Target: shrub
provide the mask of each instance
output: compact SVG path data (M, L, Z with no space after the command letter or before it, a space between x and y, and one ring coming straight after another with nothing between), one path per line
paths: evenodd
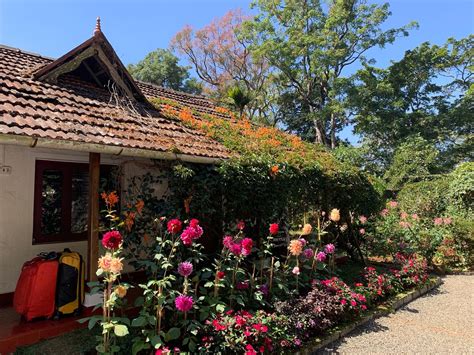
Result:
M465 216L473 215L474 211L474 162L467 162L458 166L449 176L449 188L448 195L450 199L450 204L461 214Z
M449 185L449 179L444 176L431 180L405 184L398 194L397 197L401 209L409 214L416 213L421 216L433 218L444 214L448 204L448 199L447 192Z

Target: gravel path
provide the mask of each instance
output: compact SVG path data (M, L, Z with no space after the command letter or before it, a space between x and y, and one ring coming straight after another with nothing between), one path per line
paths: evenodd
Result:
M474 354L474 276L466 276L456 275L445 277L441 286L401 308L397 312L385 317L378 318L355 330L342 339L328 346L317 354L329 354L333 353L350 354L468 354Z

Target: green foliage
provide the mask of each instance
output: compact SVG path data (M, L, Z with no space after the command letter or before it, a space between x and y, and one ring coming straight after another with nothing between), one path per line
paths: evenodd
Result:
M238 86L234 86L230 88L229 89L227 93L228 97L228 98L232 100L232 104L239 112L239 117L242 117L245 107L250 103L251 99L249 95L242 89Z
M435 160L438 154L438 150L431 144L419 136L415 136L401 144L396 150L391 164L385 174L388 188L392 190L398 190L406 183L425 179L429 177L433 171L435 164Z
M474 163L470 162L468 163L464 163L458 166L449 176L449 190L448 195L450 199L450 204L459 212L464 215L472 215L474 212Z
M145 58L135 65L131 63L127 68L130 73L135 79L167 88L192 93L201 93L202 87L195 79L190 78L189 69L188 67L180 66L178 63L179 59L174 54L168 50L159 48L154 51L149 53Z
M347 92L348 106L354 114L355 132L361 134L373 153L378 156L384 168L391 162L394 149L411 137L418 135L436 146L440 153L438 161L438 170L447 171L470 156L473 150L472 131L473 109L472 80L474 40L472 35L461 40L449 39L444 46L433 45L427 42L407 52L401 60L392 63L386 70L367 65L354 76L352 86Z
M445 176L442 176L435 179L405 184L399 192L397 196L401 209L409 213L418 213L428 217L434 218L445 213L448 203L448 198L447 193L449 186L449 178Z
M398 35L407 35L407 30L410 26L397 29L382 30L382 25L390 14L387 4L382 5L368 4L364 1L346 1L338 0L330 1L326 4L319 0L256 0L253 5L259 10L254 20L245 23L241 35L251 42L254 55L265 59L275 71L275 76L290 102L296 100L301 107L301 112L311 124L317 142L334 148L336 144L336 134L346 123L343 100L345 80L341 80L343 70L356 62L365 61L364 55L367 50L376 46L382 47L394 41Z

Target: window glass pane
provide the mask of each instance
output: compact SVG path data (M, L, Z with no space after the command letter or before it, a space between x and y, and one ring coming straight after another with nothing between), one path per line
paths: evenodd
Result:
M63 175L61 171L55 170L44 170L42 178L42 192L41 215L41 235L53 235L61 233L62 197L62 189Z
M72 176L72 185L71 218L71 233L82 233L87 231L88 213L88 192L89 188L88 171L84 170L73 169Z

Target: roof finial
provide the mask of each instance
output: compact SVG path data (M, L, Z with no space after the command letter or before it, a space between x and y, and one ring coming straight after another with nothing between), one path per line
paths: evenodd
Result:
M96 22L96 24L93 34L96 35L100 33L101 33L100 17L97 17Z

